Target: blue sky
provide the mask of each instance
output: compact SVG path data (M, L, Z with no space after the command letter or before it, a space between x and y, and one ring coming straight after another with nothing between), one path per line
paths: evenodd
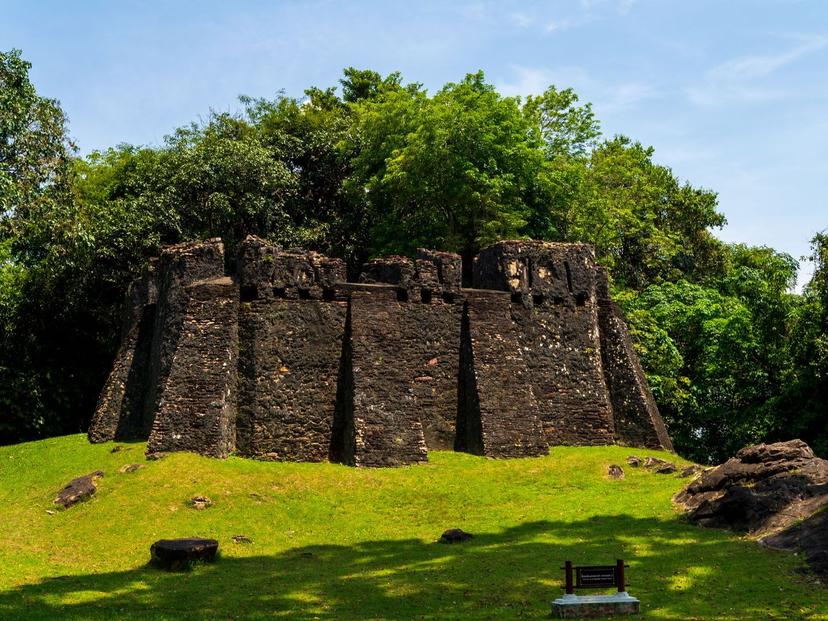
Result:
M724 240L769 245L800 258L814 233L828 228L828 0L550 0L534 2L259 1L119 2L0 0L0 49L20 48L33 64L32 77L40 93L59 99L70 118L70 131L83 153L120 143L157 144L177 126L202 118L210 110L238 110L236 95L271 96L279 90L298 97L308 85L335 85L344 66L372 68L383 73L399 70L407 80L421 82L432 91L479 68L506 94L541 92L549 84L574 87L584 101L592 101L606 135L623 133L654 147L656 159L693 184L716 190L729 224L719 234ZM801 280L809 275L805 264Z

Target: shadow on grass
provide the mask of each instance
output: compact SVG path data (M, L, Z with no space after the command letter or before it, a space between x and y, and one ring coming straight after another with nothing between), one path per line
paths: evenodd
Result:
M629 561L630 592L639 597L647 619L809 619L826 605L825 593L777 568L780 558L752 544L712 532L698 530L680 522L618 516L600 517L573 523L547 521L527 523L496 533L482 533L464 544L446 545L411 539L368 541L353 545L323 545L294 548L272 556L233 557L241 548L226 540L220 543L226 555L215 563L186 573L168 573L148 567L119 572L53 578L0 593L0 618L120 619L129 618L154 619L208 618L213 619L281 618L302 619L443 619L540 618L549 615L549 602L560 594L561 562L609 564L621 556ZM256 542L243 552L255 552Z

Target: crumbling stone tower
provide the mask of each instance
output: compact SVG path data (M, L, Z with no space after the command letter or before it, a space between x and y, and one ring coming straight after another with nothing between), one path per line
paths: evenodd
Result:
M333 461L362 466L392 466L426 461L428 449L451 449L496 457L545 455L551 445L623 444L671 449L671 443L648 388L619 309L609 298L606 272L597 266L589 245L506 240L484 249L473 262L473 288L461 288L462 259L451 253L421 250L415 259L394 256L367 262L358 283L346 282L344 262L312 252L285 251L251 235L242 243L234 275L225 276L223 244L218 239L168 246L128 290L121 346L100 398L88 435L93 442L148 437L148 454L182 449L222 458L231 453L270 460Z

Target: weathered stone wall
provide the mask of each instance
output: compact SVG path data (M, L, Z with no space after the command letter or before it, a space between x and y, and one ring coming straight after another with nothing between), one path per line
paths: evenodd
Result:
M606 381L613 406L615 425L615 438L617 442L628 445L672 450L672 444L645 377L637 355L634 350L626 324L618 307L610 298L606 271L598 270L598 283L599 319L603 364Z
M422 334L417 331L415 322L408 321L410 302L398 300L399 289L384 285L364 285L351 291L351 312L350 337L353 390L354 463L358 465L379 466L397 465L426 461L427 449L414 391L420 369L427 364L417 352Z
M254 236L248 236L240 245L237 267L241 296L243 300L278 298L320 299L331 293L337 283L345 281L345 264L341 259L331 258L317 253L300 251L283 251L278 247Z
M237 451L242 455L277 460L304 461L320 461L328 459L329 455L347 301L326 302L315 300L273 298L242 303L239 318L239 407L237 425Z
M262 459L340 462L368 466L402 465L427 460L427 450L453 448L497 458L545 454L549 445L622 443L669 447L669 441L619 311L609 299L605 275L597 268L590 246L517 241L496 243L480 252L471 271L476 289L462 289L463 265L459 255L420 249L415 258L389 257L366 263L359 283L346 283L344 262L311 252L284 250L251 235L241 244L233 278L225 276L221 240L181 244L164 249L154 273L128 295L121 348L102 393L89 434L92 441L149 436L148 453L186 449L219 457L233 452Z
M528 309L516 303L513 316L519 328L518 332L521 345L525 353L529 384L536 399L547 442L551 445L604 445L614 443L614 430L613 415L602 373L600 345L596 326L597 314L595 306L554 305L545 303Z
M381 303L393 304L396 312L393 318L398 332L391 335L391 349L395 367L399 367L400 379L404 386L404 398L411 400L422 429L427 449L451 449L454 445L459 357L461 304L459 295L462 269L460 256L452 253L431 251L418 249L416 261L396 256L373 260L365 265L360 280L364 283L379 285L395 285L393 291L380 294ZM371 317L363 317L363 311L359 309L358 314L352 314L353 325L359 328L366 322L371 322ZM351 286L351 290L359 290L362 297L379 288ZM366 302L361 303L371 313L374 309ZM378 338L390 338L383 335L381 324Z
M590 247L582 244L563 244L532 241L498 242L484 249L475 261L474 270L475 286L510 292L513 300L512 319L516 324L528 371L527 380L536 400L547 441L551 445L561 444L580 445L612 444L614 440L613 414L603 374L598 322L594 257Z
M548 447L539 418L538 406L529 382L529 375L516 324L511 321L511 305L509 295L494 291L465 290L466 300L462 322L460 401L458 405L458 437L455 449L496 457L520 457L547 454Z
M159 402L149 437L147 454L170 451L186 450L216 457L225 457L235 450L235 433L237 385L238 322L239 294L237 284L227 277L191 282L179 293L183 308L181 327L174 351L170 352L169 369L163 378L159 392Z
M426 445L431 450L452 450L454 446L458 388L460 334L462 305L456 302L444 302L437 296L428 303L409 303L406 320L412 327L415 338L410 341L413 379L411 385L412 392L423 429Z
M220 239L211 239L203 242L188 242L166 247L162 252L158 262L156 282L157 299L149 364L143 400L142 433L146 437L149 433L160 405L161 389L166 380L183 326L188 296L184 289L193 282L224 276L224 249Z
M145 389L148 379L157 295L155 280L155 264L153 263L142 278L138 279L129 286L124 303L124 318L120 344L113 366L99 398L89 430L89 438L91 442L138 439L144 435L143 417Z

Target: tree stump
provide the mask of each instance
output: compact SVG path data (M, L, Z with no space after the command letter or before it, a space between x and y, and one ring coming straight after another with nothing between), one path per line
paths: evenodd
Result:
M214 562L218 547L218 541L213 539L195 538L183 538L179 539L160 540L151 545L151 563L161 568L173 571L186 568L195 562Z

